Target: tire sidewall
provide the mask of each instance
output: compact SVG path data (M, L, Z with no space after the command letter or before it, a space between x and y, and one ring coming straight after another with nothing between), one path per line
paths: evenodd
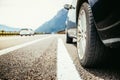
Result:
M91 56L91 51L92 51L95 49L92 48L92 50L91 49L91 45L93 44L94 45L96 40L94 41L92 41L90 40L96 39L96 35L93 37L95 38L91 37L93 35L91 34L92 26L93 22L94 24L93 20L91 20L90 16L92 16L89 11L88 8L89 10L88 3L83 3L83 4L80 9L79 16L80 14L80 13L83 9L85 11L86 17L86 44L85 51L84 55L82 59L79 58L82 65L86 65L86 64L89 59L90 56L91 58L90 54ZM94 42L92 44L91 43L91 42ZM80 54L79 52L78 54Z

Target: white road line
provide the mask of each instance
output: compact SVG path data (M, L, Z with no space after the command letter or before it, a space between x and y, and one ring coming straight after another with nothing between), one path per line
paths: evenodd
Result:
M0 51L0 55L2 55L15 50L21 48L35 43L48 38L53 37L51 36L47 37L44 38L40 39L39 39L29 42L19 45L8 48L1 50Z
M66 49L62 40L63 39L58 39L58 43L57 58L57 79L60 80L82 80L79 75L78 71L76 69L74 64L73 63L73 62L70 57Z

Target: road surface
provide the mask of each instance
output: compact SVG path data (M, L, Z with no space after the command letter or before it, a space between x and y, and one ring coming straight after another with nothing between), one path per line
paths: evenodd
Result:
M53 35L42 35L30 36L26 36L20 37L22 36L4 37L0 37L0 80L119 80L120 78L120 70L115 68L110 69L112 68L89 69L81 67L78 57L76 48L76 44L75 39L73 44L66 44L65 41L66 38L65 35L51 34Z

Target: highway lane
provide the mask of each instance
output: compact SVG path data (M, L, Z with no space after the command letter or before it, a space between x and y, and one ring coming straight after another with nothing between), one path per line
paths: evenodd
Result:
M27 79L32 80L44 80L42 79L47 80L55 80L56 78L56 54L57 38L55 37L50 37L49 39L45 39L35 43L21 48L8 53L0 56L0 79L3 80L7 79L11 80L12 79L17 80L15 79L20 80L26 80L24 79L29 80ZM44 36L39 36L40 38L47 37L50 35ZM24 43L24 38L23 41Z
M17 45L24 43L26 43L37 39L49 36L50 35L37 35L33 36L21 36L23 37L19 36L6 36L0 37L0 50L11 47Z

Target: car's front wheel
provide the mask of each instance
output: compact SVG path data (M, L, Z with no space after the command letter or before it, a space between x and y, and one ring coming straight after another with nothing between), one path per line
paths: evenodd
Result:
M101 63L104 56L104 51L105 47L101 41L99 37L95 26L93 17L91 9L88 3L83 3L80 9L78 19L77 34L77 49L81 65L85 67L94 67L98 64Z

